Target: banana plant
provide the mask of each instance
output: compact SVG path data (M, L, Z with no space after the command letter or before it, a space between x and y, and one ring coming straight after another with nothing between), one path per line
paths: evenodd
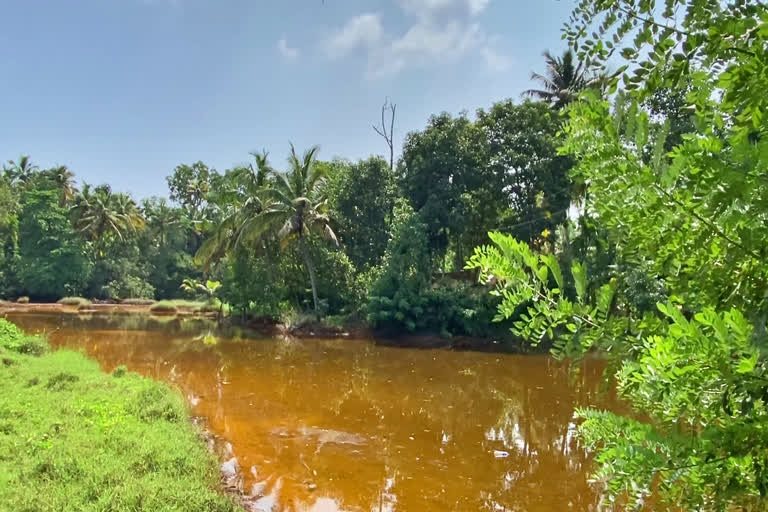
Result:
M204 281L199 281L194 279L186 278L183 282L180 288L189 293L201 293L206 296L207 300L206 301L207 304L214 304L218 303L219 308L218 315L218 319L221 320L223 316L223 301L219 300L216 295L222 285L221 282L208 280Z

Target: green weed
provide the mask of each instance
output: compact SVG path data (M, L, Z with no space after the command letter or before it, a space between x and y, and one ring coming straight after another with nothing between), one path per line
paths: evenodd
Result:
M92 304L90 300L80 297L64 297L58 301L58 304L69 306L76 306L80 307L84 306L88 306Z

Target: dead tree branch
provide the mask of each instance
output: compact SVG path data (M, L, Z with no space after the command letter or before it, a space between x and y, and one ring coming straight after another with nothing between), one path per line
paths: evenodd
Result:
M381 109L381 125L379 126L373 125L373 129L383 138L389 147L390 155L390 169L394 171L394 149L393 136L397 105L392 103L388 97L387 97ZM387 126L387 116L389 116L389 126Z

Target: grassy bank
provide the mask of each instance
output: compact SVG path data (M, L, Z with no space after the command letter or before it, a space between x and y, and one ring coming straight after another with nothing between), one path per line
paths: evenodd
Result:
M119 370L111 375L103 374L96 364L79 354L66 351L46 353L46 341L25 336L7 321L0 319L0 420L0 510L27 511L234 511L238 509L229 498L218 493L219 475L216 460L205 448L188 418L182 398L162 384Z

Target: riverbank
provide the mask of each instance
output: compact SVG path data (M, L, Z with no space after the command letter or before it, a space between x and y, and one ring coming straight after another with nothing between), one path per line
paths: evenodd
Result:
M64 350L48 353L45 340L24 335L12 324L0 318L0 430L0 510L34 510L191 511L234 512L242 509L230 498L220 492L220 474L215 456L207 450L189 419L182 397L162 384L119 369L109 375L101 372L97 364L76 353Z
M116 318L117 327L125 327L125 317L148 318L153 322L166 324L175 320L184 321L210 321L211 327L224 331L241 329L267 336L285 336L301 339L321 338L326 339L341 338L353 340L371 339L380 345L407 348L431 349L436 348L490 352L518 353L525 352L544 352L546 347L534 350L518 341L507 338L488 338L464 336L447 337L442 335L425 333L413 334L374 331L359 321L351 322L328 321L324 319L317 320L305 314L299 321L293 320L284 323L263 319L245 319L226 317L219 322L216 313L182 302L176 305L176 311L167 311L163 308L152 310L152 304L98 304L76 305L53 303L21 303L0 301L0 317L24 314L63 314L84 320Z

